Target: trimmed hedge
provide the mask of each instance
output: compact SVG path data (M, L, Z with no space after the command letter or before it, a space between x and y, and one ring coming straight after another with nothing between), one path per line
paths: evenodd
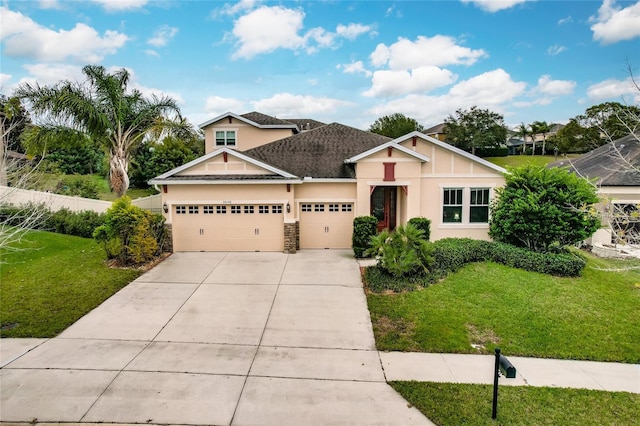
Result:
M97 227L105 224L105 215L91 211L74 212L66 208L53 212L42 205L30 205L22 207L10 206L0 206L0 222L10 226L21 226L26 216L30 215L36 210L43 210L42 219L34 225L32 229L41 230L87 238L92 238L93 232Z
M430 241L430 230L431 220L423 217L415 217L410 219L409 219L408 223L412 225L423 232L423 237L426 241Z
M360 258L364 257L364 252L371 247L370 239L377 234L377 228L378 220L373 216L360 216L353 219L353 225L352 247L356 258Z
M491 261L523 270L563 277L575 277L580 276L586 264L586 260L577 254L567 252L559 253L541 253L503 243L494 242L464 238L447 238L432 243L432 255L434 262L428 274L408 279L396 279L376 266L367 268L365 272L365 280L369 289L374 292L389 291L411 291L419 287L424 287L457 271L469 263L485 261Z

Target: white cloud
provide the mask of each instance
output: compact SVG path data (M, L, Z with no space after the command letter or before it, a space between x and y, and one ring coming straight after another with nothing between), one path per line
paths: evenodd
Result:
M215 17L219 15L235 15L242 12L253 9L257 5L258 1L256 0L240 0L239 2L231 4L232 3L226 3L221 9L217 9L212 12L212 16Z
M625 8L616 7L615 0L604 0L598 11L598 17L591 16L589 21L594 23L591 27L593 34L593 39L599 41L603 44L609 44L618 42L624 40L629 40L640 36L640 1Z
M367 91L363 93L364 96L373 97L389 97L405 95L411 93L417 93L426 92L453 83L457 77L451 71L433 66L426 66L412 69L411 71L383 70L374 71L372 82L372 87Z
M266 111L269 115L289 117L312 116L318 114L334 113L338 108L353 105L353 103L337 99L325 97L317 97L306 95L295 95L288 93L280 93L269 98L260 100L253 103L256 110L261 111Z
M145 86L140 83L136 74L134 70L128 67L121 67L113 66L108 68L107 67L107 72L112 73L121 69L124 68L128 71L130 76L128 84L128 88L132 90L134 89L139 91L144 97L150 97L154 96L159 97L167 96L172 98L174 100L179 104L185 104L184 98L180 94L176 92L166 91L161 89Z
M521 101L515 102L514 101L513 106L520 108L522 108L534 106L538 105L539 106L550 105L553 100L554 99L548 97L544 97L542 98L537 99L530 101Z
M102 6L106 11L111 12L130 10L140 8L147 4L148 0L92 0L93 2L98 4Z
M25 83L33 85L37 84L41 86L49 86L54 85L63 80L76 81L81 82L85 80L82 70L82 66L78 65L52 64L27 64L22 67L27 71L28 75L22 78L16 83L8 87L8 91L13 91L19 85Z
M4 73L0 73L0 89L3 89L6 83L7 83L11 80L12 76L12 75Z
M38 24L28 17L20 13L11 11L5 7L0 7L0 19L3 25L0 31L0 38L4 46L4 54L11 57L24 57L44 61L52 61L61 62L67 60L73 60L85 63L91 63L100 62L106 55L115 53L129 38L124 34L109 30L105 31L104 35L100 36L96 30L82 23L78 23L73 29L55 31Z
M61 5L59 4L58 0L40 0L39 3L39 7L42 9L60 9Z
M366 25L352 23L345 26L346 25L339 24L336 29L336 34L349 40L353 40L360 35L371 31L371 27Z
M635 95L636 98L640 98L640 94L638 94L632 80L629 78L625 80L608 79L592 85L588 87L587 92L588 99L596 100L619 99L627 95Z
M550 75L542 75L538 80L538 84L534 91L537 92L542 93L546 95L555 96L567 95L572 94L577 84L575 81L563 80L552 80Z
M497 69L456 84L447 94L438 96L430 96L413 94L381 104L368 111L372 115L377 117L397 112L401 112L416 119L420 122L430 126L440 123L450 114L459 108L466 109L475 106L482 108L488 108L495 112L504 113L504 105L523 93L527 83L512 81L511 76L501 69Z
M158 57L160 56L158 52L152 49L146 49L145 52L145 54L149 56Z
M370 56L371 61L374 66L380 67L386 64L393 70L406 70L424 66L471 65L481 58L487 56L483 49L475 50L458 45L455 39L449 36L437 35L432 37L418 36L415 42L400 37L397 42L390 45L379 44Z
M550 46L547 50L547 54L551 56L555 56L567 50L567 48L565 46L557 45L558 44Z
M370 77L373 73L370 71L364 68L364 65L362 61L356 61L349 64L339 65L337 67L338 69L343 68L343 73L352 74L361 73L365 75L366 77Z
M278 49L287 49L295 51L304 50L308 53L312 53L321 48L327 48L334 47L338 38L353 40L361 34L371 31L371 27L360 24L337 25L336 32L330 32L321 27L312 28L305 32L303 21L306 14L300 9L292 9L281 6L262 6L240 17L235 21L232 34L237 40L239 48L233 55L234 59L242 58L249 59L259 54L272 52Z
M178 28L166 25L162 25L155 30L153 36L147 40L147 43L153 46L157 47L161 47L166 46L169 41L178 33Z
M505 9L507 9L530 0L460 0L464 3L472 3L478 7L486 11L491 12L496 12Z
M225 98L217 96L210 96L206 98L204 110L211 116L209 117L214 117L229 111L234 112L243 111L245 108L245 102L237 99L231 98Z
M302 29L304 14L301 10L288 9L280 6L270 7L263 6L239 18L235 23L233 30L233 35L238 38L241 47L234 53L233 58L250 58L258 54L271 52L279 48L291 49L296 50L304 45L304 39L297 33Z
M557 24L559 25L563 25L568 23L572 23L573 21L573 20L572 16L568 16L568 17L559 19Z

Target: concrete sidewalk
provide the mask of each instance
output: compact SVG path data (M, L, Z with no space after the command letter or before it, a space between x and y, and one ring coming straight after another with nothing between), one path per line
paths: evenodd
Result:
M2 368L0 372L0 420L7 422L132 423L211 425L309 425L344 424L433 425L386 384L374 338L358 269L350 251L302 251L292 256L280 253L176 253L126 287L56 337L48 340L1 340Z
M608 391L620 391L640 394L640 364L630 364L531 358L508 356L509 360L518 371L515 379L500 378L499 383L503 385L578 388ZM387 382L395 380L483 384L493 384L493 376L495 357L490 355L442 354L387 352L379 352Z

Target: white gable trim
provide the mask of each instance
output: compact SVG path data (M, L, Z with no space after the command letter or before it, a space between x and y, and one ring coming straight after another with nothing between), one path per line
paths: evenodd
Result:
M230 116L238 120L255 127L265 129L276 129L280 128L285 129L293 129L297 131L298 129L297 125L293 124L294 123L288 124L266 125L259 124L246 118L231 112L227 112L198 125L201 129L207 126Z
M482 165L503 174L508 173L507 170L490 162L451 145L417 131L415 131L388 142L398 144L416 136L439 147L450 151Z
M152 179L152 181L163 180L168 178L192 167L224 153L242 160L281 176L284 178L296 178L298 177L285 171L254 159L243 154L235 150L225 147L223 147L183 165L169 171Z
M397 149L402 152L408 155L416 158L423 162L428 162L432 160L428 157L398 144L395 139L384 144L380 145L362 153L350 158L343 161L348 164L357 162L369 156L384 150L390 147Z

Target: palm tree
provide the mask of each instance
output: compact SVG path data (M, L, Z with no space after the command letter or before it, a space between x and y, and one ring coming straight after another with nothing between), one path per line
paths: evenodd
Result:
M525 125L523 121L520 125L515 128L515 135L519 137L522 137L523 143L522 153L524 154L526 150L526 137L530 134L527 125Z
M542 155L546 155L546 134L551 130L551 126L545 121L535 121L531 126L536 129L536 134L542 134L543 138Z
M40 125L31 129L28 137L32 144L42 145L65 134L81 134L89 137L107 152L109 160L109 180L111 188L119 197L125 194L129 186L128 168L131 154L150 131L160 128L181 128L183 122L177 102L168 96L159 97L154 95L146 99L139 90L127 90L130 74L123 68L112 73L108 73L103 66L87 65L82 70L88 79L85 84L67 81L62 81L51 87L27 84L22 84L16 91L16 96L29 102L33 111L42 118Z

